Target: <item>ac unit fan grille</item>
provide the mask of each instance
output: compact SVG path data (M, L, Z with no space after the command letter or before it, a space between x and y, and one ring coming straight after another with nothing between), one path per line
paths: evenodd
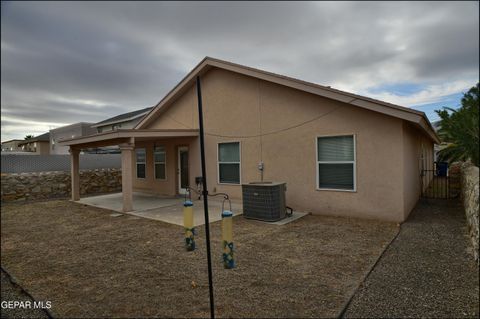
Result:
M285 199L286 183L251 183L242 185L243 205L243 211L244 217L266 221L277 221L286 217L286 204Z

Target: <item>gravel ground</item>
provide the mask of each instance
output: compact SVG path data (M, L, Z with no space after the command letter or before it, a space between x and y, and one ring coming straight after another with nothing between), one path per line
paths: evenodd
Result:
M473 257L467 232L463 209L460 203L456 201L434 200L421 200L408 220L402 225L398 237L389 247L365 282L355 295L344 317L429 317L440 318L479 317L479 269Z
M209 317L208 289L204 235L204 228L199 226L198 249L193 252L186 252L183 245L183 227L126 215L112 217L109 211L63 200L19 205L3 205L1 213L1 241L2 263L37 300L52 300L52 312L61 317ZM386 246L399 231L395 224L344 218L308 216L283 226L271 225L245 219L240 216L234 218L234 234L238 267L233 270L224 270L221 261L220 222L211 224L212 251L216 309L216 316L223 317L336 317Z
M33 305L33 299L23 292L21 288L17 285L12 282L8 274L5 273L2 268L1 273L1 301L16 301L29 302ZM1 307L1 318L49 318L48 314L44 311L40 309L36 309L28 308L24 309L22 308L10 309Z

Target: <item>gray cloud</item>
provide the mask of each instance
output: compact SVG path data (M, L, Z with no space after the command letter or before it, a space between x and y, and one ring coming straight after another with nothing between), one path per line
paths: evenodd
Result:
M82 121L99 121L110 116L155 104L195 65L207 55L288 75L365 94L372 88L399 83L411 83L417 85L448 85L449 81L475 82L478 78L479 32L478 2L472 2L253 2L51 2L2 2L2 88L2 139L18 134L21 129L12 130L16 120L20 128L22 120L61 124Z

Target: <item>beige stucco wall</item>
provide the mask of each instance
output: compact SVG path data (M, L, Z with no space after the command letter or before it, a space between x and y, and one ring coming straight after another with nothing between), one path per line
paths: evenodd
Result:
M265 165L264 181L287 181L287 204L295 209L320 214L349 216L397 221L403 221L405 215L404 182L410 182L403 174L405 156L402 154L405 142L403 121L399 119L268 82L219 69L213 69L201 77L206 137L207 177L210 192L227 192L234 198L241 198L241 185L222 185L217 183L217 142L239 141L241 145L241 183L260 181L260 173L256 166L262 159ZM316 137L320 136L354 134L356 141L356 192L316 190ZM198 128L197 105L195 87L191 87L182 97L177 100L156 120L147 128ZM191 169L190 179L193 186L194 177L200 175L198 139L192 139L189 144ZM167 156L168 174L175 174L176 162L176 151L179 141L172 140L167 152L175 156ZM161 188L150 181L136 182L135 187L155 190ZM260 138L259 133L265 134Z
M419 129L408 123L404 122L403 127L403 164L404 178L403 182L404 192L404 219L406 219L417 202L421 194L422 183L421 178L421 162L422 146L425 153L425 169L432 170L434 158L433 142L426 137ZM424 177L424 182L433 176L428 175ZM428 184L424 183L424 189Z
M135 156L134 154L133 181L133 186L136 191L166 195L176 195L178 192L178 176L177 172L178 166L178 147L183 146L189 146L189 163L199 157L198 147L195 146L199 144L195 142L196 138L183 138L179 139L163 139L154 141L138 142L135 143L135 148L146 148L146 179L141 179L136 177L136 165ZM154 170L154 160L153 155L154 145L165 147L166 155L166 179L164 180L155 179ZM191 186L194 186L194 177L202 174L198 174L199 170L194 170L195 163L190 171Z
M24 151L29 152L34 152L35 154L42 155L46 155L50 154L50 146L49 142L45 141L38 141L34 142L30 142L26 144L24 144Z
M24 142L24 140L11 140L13 141L9 141L1 143L1 150L7 152L13 152L22 151L22 148L17 144Z
M50 154L50 146L49 142L45 142L41 141L42 142L37 142L37 153L41 155L45 155Z

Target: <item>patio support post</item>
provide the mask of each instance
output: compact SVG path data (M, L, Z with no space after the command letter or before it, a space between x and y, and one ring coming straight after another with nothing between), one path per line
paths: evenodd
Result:
M128 212L133 210L133 185L132 181L133 177L132 175L133 169L133 156L134 144L120 144L121 153L122 173L122 185L123 207L123 212Z
M70 148L69 153L70 151L71 163L71 199L74 201L78 201L80 198L80 194L79 161L79 156L80 150L78 149Z

